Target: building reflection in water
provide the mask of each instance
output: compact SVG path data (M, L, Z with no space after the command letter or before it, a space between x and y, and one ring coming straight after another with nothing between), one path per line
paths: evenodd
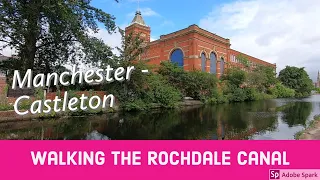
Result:
M270 132L278 131L280 127L289 128L297 126L305 125L310 114L314 110L312 103L308 102L296 102L277 100L275 101L262 101L219 105L184 109L180 110L137 112L97 116L73 117L40 121L8 122L4 123L0 123L0 139L39 139L43 140L52 139L72 139L95 140L154 140L158 139L173 140L198 140L231 140L252 139L257 135L261 137ZM278 137L272 137L274 140ZM281 108L278 104L282 104ZM319 107L315 110L319 111ZM293 137L293 134L288 136Z

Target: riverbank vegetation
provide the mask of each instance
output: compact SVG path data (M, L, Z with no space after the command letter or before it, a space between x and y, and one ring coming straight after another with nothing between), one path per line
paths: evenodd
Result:
M312 140L317 139L312 137L313 136L317 136L319 137L320 135L318 131L319 130L320 126L320 115L318 115L314 117L314 120L310 121L310 122L306 127L305 129L296 133L294 137L295 137L296 140L308 140L308 139ZM313 130L316 129L316 133L318 132L318 134L314 134L315 133L311 130Z
M134 37L131 34L126 37L122 31L122 47L118 49L120 53L116 59L118 66L125 66L134 65L136 69L130 81L122 82L114 82L111 84L106 84L103 89L115 95L118 99L122 108L127 111L136 110L145 110L155 106L166 108L173 108L178 106L180 102L184 100L184 96L206 103L215 104L239 102L278 98L289 98L307 96L311 94L310 85L312 82L303 68L287 67L281 71L281 75L277 79L274 69L270 67L258 66L253 69L249 69L246 65L247 60L243 55L238 57L241 61L243 66L248 68L233 67L228 63L229 67L224 75L218 80L216 75L197 70L187 71L168 61L161 62L160 66L155 67L148 65L147 61L136 61L140 55L149 50L141 45L142 42L138 35ZM146 75L140 71L143 69L151 69L150 73ZM289 80L285 80L285 76L293 77ZM299 71L300 74L293 76L295 71ZM298 78L299 82L294 82ZM288 86L292 84L296 86Z
M287 67L281 71L277 79L273 68L261 66L251 69L245 56L239 55L238 59L242 62L242 68L234 67L230 64L226 64L228 67L224 75L218 80L216 75L196 70L188 72L168 61L163 61L159 67L148 66L148 61L140 61L140 57L149 50L138 35L129 34L125 36L123 30L118 30L122 37L122 46L114 49L108 46L104 41L93 36L99 29L98 23L103 24L105 29L110 33L116 32L115 18L102 10L91 6L89 1L72 1L56 2L26 3L21 1L5 2L0 8L0 18L5 19L3 28L0 32L0 40L4 41L6 46L17 50L15 56L8 61L1 62L0 66L1 70L8 72L7 77L8 83L12 84L12 75L14 70L19 70L23 72L30 68L37 73L43 73L62 72L66 70L65 65L85 64L86 67L99 68L105 68L108 64L115 68L122 67L135 66L136 70L132 74L130 81L106 83L102 85L101 90L115 95L122 109L126 111L137 110L146 110L153 107L174 108L186 97L206 103L216 104L260 100L274 98L304 97L310 95L312 82L304 69L295 67ZM12 108L5 103L0 103L0 110L7 110ZM77 86L68 86L68 90L79 90ZM150 69L150 74L141 73L145 69ZM17 26L16 22L27 22ZM90 91L90 86L85 86L86 90ZM49 26L51 31L47 30Z
M260 100L276 98L290 98L307 96L311 94L310 81L308 75L302 68L288 67L281 71L277 79L273 69L269 67L259 66L254 69L246 71L238 67L230 67L220 79L217 79L216 75L197 70L191 71L186 71L174 64L164 60L159 67L153 67L147 64L147 61L136 61L137 57L144 53L147 49L141 45L142 41L139 37L128 36L124 36L122 29L121 31L123 36L122 47L118 49L121 54L113 56L113 63L115 67L135 66L136 70L132 74L130 81L107 83L102 86L102 90L115 95L120 104L121 108L126 111L141 110L147 110L154 107L167 108L173 108L178 107L179 103L184 100L184 97L189 97L195 100L201 101L204 103L215 104L239 102ZM43 99L43 91L38 89L35 92L36 99ZM101 113L101 111L88 111L84 112L73 112L72 115L80 115L88 113ZM142 73L142 69L152 69L149 74ZM80 88L76 86L74 87L68 87L71 92ZM1 110L8 110L10 106L5 105ZM90 91L90 86L86 86L86 90ZM22 107L28 107L27 103L25 103ZM301 74L295 75L296 70ZM57 95L60 95L58 90Z
M306 97L311 95L311 91L314 89L314 85L312 80L310 78L306 71L305 72L304 68L293 67L287 66L286 68L280 71L278 78L282 83L285 86L295 91L295 96L298 97Z

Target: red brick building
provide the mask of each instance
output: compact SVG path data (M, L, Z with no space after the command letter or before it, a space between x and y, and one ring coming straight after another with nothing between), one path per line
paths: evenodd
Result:
M230 40L200 28L196 25L192 25L184 29L165 35L161 35L159 39L151 42L150 39L151 29L144 21L140 11L137 11L132 23L124 30L127 35L131 33L135 34L140 33L141 37L147 43L148 49L145 54L141 55L141 60L148 60L150 64L159 65L161 61L168 61L175 62L186 70L191 70L196 69L216 74L218 78L224 73L227 68L233 65L236 66L243 66L236 57L240 54L246 57L249 61L249 67L253 68L257 65L271 66L276 70L276 65L245 54L235 50L231 49L231 45Z

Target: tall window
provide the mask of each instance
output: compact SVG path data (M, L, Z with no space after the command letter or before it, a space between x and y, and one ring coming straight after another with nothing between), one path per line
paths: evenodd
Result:
M217 59L215 53L212 52L210 55L210 73L215 74L216 74L216 61Z
M223 74L224 74L224 67L225 63L223 58L221 58L220 65L220 73Z
M177 49L173 51L170 57L170 59L172 63L176 63L179 67L183 67L184 64L183 53L181 49Z
M205 53L202 53L201 56L201 63L202 71L204 71L205 73L206 69L206 57Z

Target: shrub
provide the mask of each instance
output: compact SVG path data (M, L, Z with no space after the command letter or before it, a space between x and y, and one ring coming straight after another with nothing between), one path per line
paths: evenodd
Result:
M246 88L245 91L246 95L246 99L247 101L251 101L258 100L259 96L258 98L259 94L256 90L257 89L251 88Z
M237 87L239 87L246 81L248 74L244 71L238 68L234 67L235 68L228 69L227 73L220 78L224 81L226 81L231 85Z
M296 96L303 96L302 94L298 93L296 95L295 90L291 89L286 87L280 83L278 83L273 87L269 88L269 95L270 93L273 97L278 98L288 98Z
M298 97L306 97L311 95L311 92L314 87L313 81L310 78L308 74L304 68L293 67L287 66L287 67L279 72L279 74L278 78L282 83L283 85L287 87L295 90L297 98Z
M44 91L46 91L42 88L35 88L34 95L36 99L42 100L46 97L44 97Z
M137 100L125 102L121 105L122 109L124 109L126 111L140 111L147 110L148 108L147 103L145 102L141 99L137 99Z
M200 99L206 103L211 104L220 104L227 103L229 102L227 96L222 93L224 92L220 91L222 90L217 89L213 90L211 96L209 97L202 97L202 99Z
M215 74L211 74L204 72L196 70L188 72L185 71L181 68L176 65L169 62L162 62L160 67L158 71L158 73L167 79L170 84L181 91L184 96L192 97L193 98L198 100L203 99L203 97L209 98L214 90L216 90L217 83L217 79Z
M229 101L234 102L242 102L246 100L247 99L246 92L244 89L239 88L235 88L231 94L229 94Z
M169 84L166 79L159 75L150 75L148 79L148 83L147 84L148 88L146 90L146 96L147 100L153 103L159 103L161 106L166 107L174 107L178 101L179 102L182 98L182 96L179 90Z

